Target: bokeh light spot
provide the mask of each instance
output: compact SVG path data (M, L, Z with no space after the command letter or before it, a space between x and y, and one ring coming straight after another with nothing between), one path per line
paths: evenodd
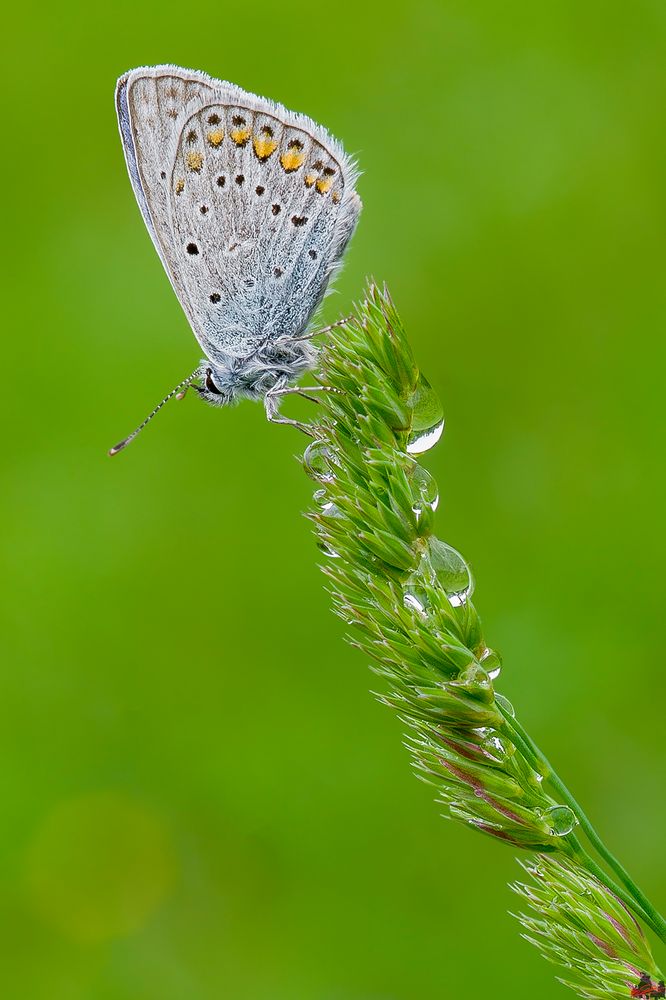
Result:
M167 896L174 877L175 861L163 823L148 807L121 794L106 791L59 803L43 822L27 852L25 878L29 902L40 917L69 937L80 942L98 942L129 934L139 929Z

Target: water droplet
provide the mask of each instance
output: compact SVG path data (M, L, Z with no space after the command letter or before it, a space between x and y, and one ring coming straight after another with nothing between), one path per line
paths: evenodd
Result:
M320 514L327 517L336 518L342 517L343 515L338 506L328 498L328 492L324 489L318 489L313 494L313 499L320 509Z
M515 718L515 710L511 702L504 696L496 692L495 699L497 703L510 717Z
M404 585L403 596L403 602L406 607L423 615L427 613L428 602L427 595L422 583L422 579L416 574L408 579Z
M335 503L331 501L328 501L321 505L321 515L332 518L339 518L343 516L342 513Z
M414 493L414 497L412 505L412 509L417 519L423 514L424 509L428 509L432 512L436 511L439 503L439 497L437 483L433 476L421 466L417 464L414 468L411 478L411 482Z
M462 605L471 597L474 587L474 582L470 569L461 554L457 550L433 536L429 539L428 552L424 559L429 565L432 582L443 589L449 601L454 607Z
M567 805L556 805L544 811L541 817L549 824L550 832L553 836L565 836L571 832L579 822L572 811Z
M471 663L461 671L455 679L449 682L453 686L458 686L463 688L475 697L481 696L485 700L489 700L493 698L492 684L488 675L484 669L477 663Z
M450 604L455 607L462 605L472 595L474 584L470 570L460 553L432 535L428 543L428 550L423 556L417 569L403 584L403 599L405 606L422 614L426 614L430 609L432 594L428 595L427 586L443 590Z
M319 540L317 544L318 549L325 555L330 558L340 558L340 554L333 549L326 542Z
M412 409L412 428L407 444L407 451L412 454L419 454L428 450L435 445L441 436L444 428L444 416L442 406L438 396L424 376L420 375L413 393L407 403Z
M511 756L515 749L510 746L507 746L498 736L493 736L488 739L486 745L487 749L498 759L501 760Z
M303 458L306 469L312 478L324 483L331 482L336 478L333 472L334 459L331 449L321 441L315 440L306 449Z
M504 760L514 755L515 749L511 743L505 741L497 735L496 731L492 728L486 727L477 727L474 731L475 735L479 738L478 745L486 752L498 760Z
M498 653L488 648L486 648L481 657L480 662L493 681L498 677L501 671L502 659Z

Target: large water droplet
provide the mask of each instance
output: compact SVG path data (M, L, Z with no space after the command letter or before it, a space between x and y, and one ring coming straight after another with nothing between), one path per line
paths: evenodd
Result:
M474 584L470 569L459 552L432 535L428 543L428 550L423 556L416 571L403 584L403 599L405 606L422 614L428 613L432 599L432 591L428 594L428 586L444 592L450 604L455 607L462 605L471 596Z
M444 428L444 415L440 399L430 384L424 376L420 375L413 393L407 403L412 409L412 428L407 444L407 451L413 454L419 454L428 450L435 445L441 436Z
M411 481L414 496L412 509L418 521L426 508L433 512L437 509L439 502L438 488L435 478L425 469L417 464L412 472Z
M460 553L455 549L433 536L429 539L427 555L423 558L428 562L433 582L443 589L450 603L454 606L459 606L463 604L471 597L474 587L474 581L469 567Z
M548 825L553 836L565 836L572 832L578 822L572 810L566 805L556 805L544 811L542 817Z
M334 461L333 455L330 448L321 441L315 440L306 448L303 458L306 469L312 478L321 482L331 482L336 478L333 471Z
M495 680L500 674L502 664L502 660L499 654L487 647L480 658L480 662L489 675L492 680Z

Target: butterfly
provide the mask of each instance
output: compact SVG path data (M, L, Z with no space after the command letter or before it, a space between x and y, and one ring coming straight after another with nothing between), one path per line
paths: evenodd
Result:
M355 163L325 129L306 116L197 71L166 65L133 69L118 79L115 104L129 177L145 223L176 294L205 357L195 371L170 392L135 431L109 451L114 455L127 446L168 400L193 388L208 404L223 406L242 398L263 399L269 420L300 425L277 414L281 397L316 358L309 326L356 227L362 204L356 190L358 172Z

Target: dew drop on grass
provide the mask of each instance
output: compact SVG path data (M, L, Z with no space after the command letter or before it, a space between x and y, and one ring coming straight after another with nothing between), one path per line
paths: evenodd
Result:
M417 569L403 584L403 601L406 607L425 615L430 610L432 591L429 596L428 587L443 591L450 604L454 607L462 606L471 596L474 586L472 574L467 564L459 552L447 544L433 536L429 539L428 548Z
M339 518L343 516L340 510L334 502L328 501L322 505L321 510L321 515L332 518Z
M419 465L416 465L412 473L411 480L414 496L412 505L412 509L417 519L422 516L425 509L435 512L439 503L439 495L436 481L430 473Z
M432 578L432 582L443 589L451 605L455 607L462 605L471 597L474 587L474 582L471 571L461 554L455 549L433 536L429 539L427 556L423 557L427 560Z
M336 478L333 472L334 459L331 450L323 442L315 440L306 449L303 458L306 469L312 478L324 483L331 482Z
M543 818L548 825L553 836L565 836L573 831L578 822L572 810L567 805L556 805L544 811Z
M412 454L419 454L428 450L434 446L440 438L444 428L444 417L442 405L437 394L424 376L420 375L413 393L407 403L412 409L412 426L410 435L407 442L407 451Z
M422 615L427 615L428 601L427 594L422 581L418 574L415 574L405 582L403 592L403 602L406 607Z
M498 760L504 760L511 756L515 751L511 746L506 744L497 736L490 736L485 746L487 750Z
M332 549L330 545L323 541L318 541L317 544L318 549L326 556L330 558L340 558L339 553Z
M515 749L510 743L506 742L498 736L495 730L489 727L478 727L473 731L479 739L478 745L486 752L498 760L504 760L514 755Z
M329 517L336 518L343 517L342 513L336 504L332 501L328 499L328 492L324 489L317 489L313 495L313 499L320 509L320 513L324 516Z
M495 680L499 675L501 671L502 661L500 655L496 652L489 648L486 648L481 657L480 662L489 675L491 680Z

